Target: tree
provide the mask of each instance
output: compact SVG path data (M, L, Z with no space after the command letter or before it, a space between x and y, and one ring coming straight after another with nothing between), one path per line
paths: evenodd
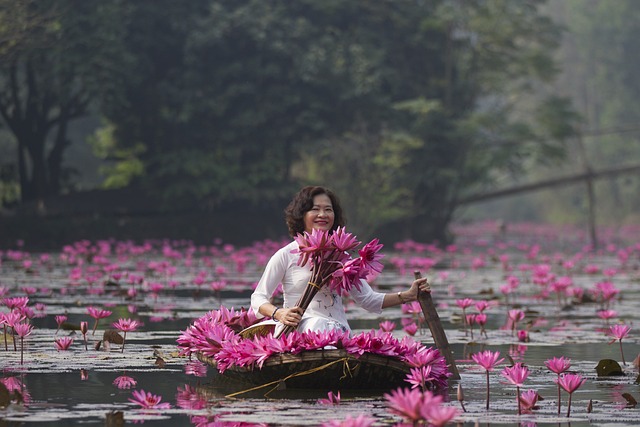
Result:
M524 163L562 156L562 140L573 132L571 109L562 98L531 96L552 79L556 71L551 57L559 39L559 29L539 12L540 0L514 2L505 0L461 2L450 0L423 2L401 1L321 1L199 0L178 6L167 0L134 2L127 26L126 51L134 59L126 68L130 77L118 90L119 96L102 108L107 121L101 140L105 155L115 159L121 185L134 181L177 207L214 209L227 202L275 200L305 182L322 182L340 190L356 220L370 229L384 227L421 240L447 240L447 226L457 209L456 200L464 194L492 185L499 175L518 172Z
M59 194L64 176L63 163L64 152L70 143L67 137L68 126L71 121L86 114L99 88L94 82L111 72L109 60L117 49L117 31L118 21L112 18L120 2L81 1L1 0L0 9L0 114L17 141L18 163L21 201L38 201L41 206L46 196ZM103 84L100 90L108 90L111 84ZM110 76L109 81L117 80Z
M306 170L323 171L312 177L327 181L348 171L349 181L338 180L347 200L366 199L371 209L360 214L380 226L377 232L423 240L449 241L447 227L457 210L457 199L469 193L491 187L498 176L508 173L513 176L527 163L549 161L562 158L564 141L574 134L576 117L566 100L553 96L543 99L533 94L550 81L556 72L551 55L559 40L559 28L539 12L539 1L512 2L506 1L468 2L463 5L450 1L424 3L376 2L377 10L364 8L356 24L369 36L366 49L369 58L379 58L373 67L392 84L378 86L374 99L386 101L368 123L369 141L361 145L357 162L348 154L346 159L329 144L320 147L318 152L308 157ZM380 26L375 23L384 16L386 25ZM376 183L371 190L364 189L372 182ZM388 154L389 147L394 147L393 156ZM345 134L342 144L351 139Z

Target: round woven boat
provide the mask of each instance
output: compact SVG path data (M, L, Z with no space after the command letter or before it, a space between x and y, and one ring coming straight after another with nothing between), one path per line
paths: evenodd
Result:
M267 359L261 369L257 367L240 367L234 366L227 369L222 375L230 379L256 386L276 386L280 388L295 389L351 390L362 389L390 390L406 384L405 379L411 368L406 364L394 357L372 354L364 354L360 356L352 355L341 349L329 350L320 349L301 352L297 354L286 353L274 355ZM198 359L203 362L215 367L217 361L198 353Z

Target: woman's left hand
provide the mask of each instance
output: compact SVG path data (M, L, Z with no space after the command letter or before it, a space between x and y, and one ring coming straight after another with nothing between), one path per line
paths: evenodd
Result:
M428 282L428 278L423 277L413 281L411 286L409 290L404 294L412 300L418 300L418 295L419 291L430 292L431 290L430 285Z

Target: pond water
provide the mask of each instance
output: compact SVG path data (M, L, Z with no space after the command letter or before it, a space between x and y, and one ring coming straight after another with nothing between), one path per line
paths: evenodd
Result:
M389 411L387 400L379 393L342 393L339 405L321 405L318 399L327 397L327 391L259 391L226 398L233 384L221 383L214 368L179 355L176 340L193 320L218 307L244 307L267 259L282 242L261 242L244 249L216 242L201 247L186 241L152 241L141 243L109 241L81 241L47 254L29 252L27 245L1 250L0 289L3 299L27 296L33 330L25 339L21 362L21 341L6 333L6 345L0 338L0 379L13 394L7 408L0 408L0 425L119 425L137 423L153 426L196 425L233 425L241 422L274 425L315 425L365 414L379 425L392 425L402 420ZM639 410L628 397L640 399L636 358L639 354L637 322L640 317L640 248L637 230L621 230L616 234L605 234L607 241L597 251L584 246L584 236L574 231L527 226L496 237L490 227L476 226L458 230L458 243L443 250L409 241L386 249L385 270L372 284L382 290L396 291L407 287L416 268L431 279L436 305L462 378L441 391L448 405L460 409L455 421L461 425L631 425L640 423ZM570 371L581 374L587 380L572 396L571 417L566 417L568 394L562 391L562 414L557 415L557 387L544 361L561 355L572 359ZM523 362L531 371L521 390L535 389L543 398L532 413L517 415L516 391L499 372L513 362ZM384 319L395 323L394 337L404 337L403 320L414 315L395 307L376 316L347 303L348 314L354 333L376 329ZM464 328L459 299L488 300L486 336L481 335L478 326ZM486 378L484 370L471 359L471 354L485 350L498 351L507 359L490 374L491 393L490 410L485 409ZM125 346L113 343L94 348L114 322L124 318L136 319L141 325L126 334ZM146 390L172 406L167 409L146 409L129 401L135 390ZM613 359L622 366L623 375L598 377L595 367L603 359ZM630 325L631 331L622 341L622 348L605 333L614 324ZM110 311L110 316L99 320L96 333L88 306ZM526 316L512 328L505 328L509 310L522 310ZM432 346L430 331L423 324L413 339ZM53 339L68 336L74 339L68 350L57 351ZM88 322L86 348L79 326L82 321ZM615 311L608 320L598 316L597 312L606 308ZM66 315L67 319L59 330L55 316ZM465 393L462 405L456 397L459 384ZM526 331L527 337L518 338L517 331ZM478 313L473 305L465 313Z

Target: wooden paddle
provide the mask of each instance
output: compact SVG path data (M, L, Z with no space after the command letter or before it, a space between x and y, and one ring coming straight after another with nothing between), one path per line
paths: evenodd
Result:
M420 291L418 295L418 300L422 309L425 319L428 325L437 348L444 357L449 368L450 373L452 374L450 378L456 380L461 378L457 368L453 354L449 346L448 340L440 321L440 319L433 302L431 292ZM416 280L422 277L420 271L414 271L414 276Z

